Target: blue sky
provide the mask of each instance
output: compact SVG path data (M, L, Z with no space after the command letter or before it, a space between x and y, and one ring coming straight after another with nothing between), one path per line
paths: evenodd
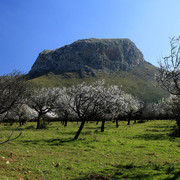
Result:
M180 35L180 0L0 0L0 75L10 73L15 69L27 73L35 61L39 53L45 49L55 49L71 43L79 39L90 38L130 38L142 52L146 61L158 66L157 61L162 57L168 55L170 51L169 38Z

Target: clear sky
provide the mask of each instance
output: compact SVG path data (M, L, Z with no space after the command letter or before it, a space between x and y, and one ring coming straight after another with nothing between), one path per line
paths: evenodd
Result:
M157 60L162 57L168 55L170 51L169 38L180 36L180 0L0 0L0 75L9 73L16 69L26 73L30 70L39 53L45 49L55 49L71 43L79 39L90 38L130 38L142 52L146 61L158 66Z

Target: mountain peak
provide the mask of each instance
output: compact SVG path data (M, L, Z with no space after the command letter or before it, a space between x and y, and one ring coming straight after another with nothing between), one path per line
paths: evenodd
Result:
M36 77L47 73L52 72L56 74L59 74L67 72L77 72L81 74L84 72L89 75L95 75L96 71L109 72L115 72L128 69L138 65L144 62L144 58L141 52L131 40L127 39L101 39L92 38L86 39L78 40L71 44L54 50L45 50L40 53L37 59L31 69L29 73L30 77Z

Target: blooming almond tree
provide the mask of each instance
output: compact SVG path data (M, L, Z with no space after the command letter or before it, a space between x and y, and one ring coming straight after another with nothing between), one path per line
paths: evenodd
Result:
M38 89L32 90L32 91L27 101L28 106L33 109L38 113L37 121L37 125L36 129L40 129L43 128L42 122L41 121L41 117L49 112L53 111L56 107L56 103L55 103L60 95L59 92L59 88L40 88Z
M156 78L159 85L161 87L170 93L170 94L175 95L176 95L178 99L180 95L180 36L177 38L175 38L175 37L170 40L170 47L171 45L170 55L163 58L163 60L159 62L160 66L160 69L159 74L156 75ZM179 116L176 117L178 131L177 132L178 136L180 136L180 114L179 112Z
M0 77L0 114L6 113L8 111L14 107L15 107L19 104L21 104L23 97L26 92L28 88L28 85L24 75L22 74L18 71L15 71L7 75L1 76Z
M159 85L161 87L167 91L171 94L176 95L180 95L180 37L176 38L173 38L170 40L170 44L171 48L170 55L163 58L163 60L159 62L160 68L159 74L156 75L156 78Z
M126 117L128 121L128 125L130 125L130 122L133 117L134 116L141 112L142 111L144 107L144 103L143 102L138 100L138 99L129 94L126 94L126 92L123 96L124 100L124 104L123 109L124 114Z
M106 118L107 120L111 119L116 121L116 125L118 128L118 122L117 117L118 119L119 114L121 114L123 109L124 99L122 96L123 96L123 92L118 86L112 85L107 88L104 88L103 91L103 98L102 100L103 102L101 106L102 111L101 115L103 120L102 121L101 132L104 132L104 126Z
M69 94L68 96L67 90L66 88L62 88L60 89L59 90L59 96L55 103L56 108L55 111L55 112L58 116L63 118L64 122L64 127L68 126L67 125L68 119L70 117L72 118L73 116L73 119L76 115L74 111L73 112L69 105L70 103L70 99L71 101Z
M81 124L73 140L79 139L78 138L83 128L86 121L88 121L96 116L98 116L101 112L100 106L101 106L103 98L102 95L102 89L104 85L104 81L98 81L91 85L88 85L85 83L80 84L76 86L74 86L68 89L68 94L70 97L69 105L73 112L74 111L77 115L78 117L81 122Z
M159 101L157 105L158 105L157 110L158 111L157 115L159 119L167 119L175 117L173 112L173 108L174 98L177 96L173 95L171 95L167 98L163 98Z
M9 111L13 108L21 104L23 98L28 88L28 84L24 75L18 71L15 71L11 73L6 75L0 76L0 115L4 116ZM11 135L8 137L6 141L0 142L0 145L6 143L19 137L22 133L22 132L17 136L14 138L12 138L14 131L12 131Z
M178 136L180 136L180 96L176 95L174 97L173 95L171 99L172 105L172 111L174 116L175 116L178 129L177 130Z
M180 121L180 99L179 95L171 95L167 98L163 99L161 103L163 105L161 105L162 107L161 108L164 113L165 117L171 118L175 118L176 119L177 127L178 127L177 129L177 133L179 133L180 129L179 130L180 124L179 125Z
M6 114L5 113L3 119L11 120L11 124L12 126L13 122L17 121L19 122L19 126L25 125L24 124L28 118L29 119L31 117L32 113L29 107L25 104L19 104L9 110Z
M150 104L146 104L145 108L143 109L142 116L144 120L146 119L147 120L158 119L159 115L159 107L158 103L148 103Z

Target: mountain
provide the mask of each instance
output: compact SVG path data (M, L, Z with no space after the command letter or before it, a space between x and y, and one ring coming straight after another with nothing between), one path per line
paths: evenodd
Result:
M40 53L31 70L29 73L30 77L36 77L47 73L52 72L56 74L60 74L68 72L78 72L82 76L87 75L96 76L97 71L108 72L117 72L121 70L127 70L144 62L143 54L141 52L135 45L133 42L128 39L94 39L92 38L90 39L79 40L71 44L55 50L45 50Z
M158 73L158 68L149 63L145 61L142 53L131 40L127 39L96 39L92 38L90 39L78 40L71 44L54 50L45 50L39 54L39 55L28 74L32 82L42 86L69 86L77 84L85 81L89 83L101 79L105 79L106 83L111 84L122 85L122 89L128 93L130 93L147 102L156 102L163 97L168 95L162 90L158 87L154 76L155 73Z

